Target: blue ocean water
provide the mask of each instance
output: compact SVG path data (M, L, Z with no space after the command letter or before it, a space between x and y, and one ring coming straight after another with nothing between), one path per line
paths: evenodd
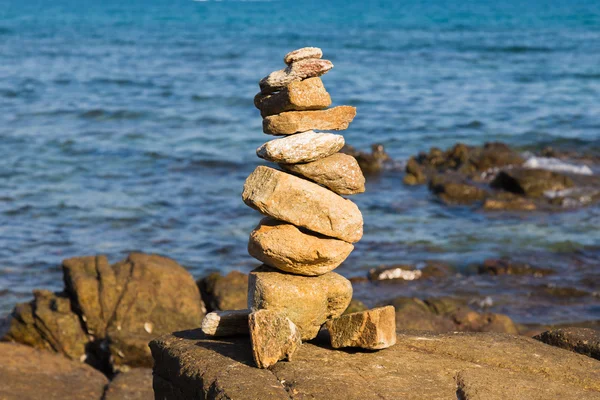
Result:
M258 263L246 254L247 237L260 215L243 205L240 196L245 177L260 163L253 150L269 138L262 134L260 117L252 102L260 77L283 67L282 56L293 48L319 46L336 67L322 79L336 104L356 105L359 114L345 135L347 143L366 150L372 142L382 142L393 159L400 161L432 146L447 148L458 141L475 145L499 140L524 149L563 145L600 153L600 1L552 0L487 2L471 0L296 1L82 0L0 0L0 314L8 312L17 301L27 301L33 288L61 289L60 260L71 256L104 253L114 262L133 250L162 253L176 259L198 277L209 271L249 270ZM354 197L365 218L365 236L339 272L347 276L363 275L373 265L441 259L463 268L488 257L515 256L560 270L553 283L587 288L590 295L558 307L553 299L531 298L531 288L538 282L517 282L465 275L437 284L357 288L357 294L370 304L395 295L465 294L474 298L493 297L496 311L507 313L520 322L557 323L599 319L600 208L594 207L559 214L487 215L465 207L447 207L436 202L424 187L405 188L400 171L390 171L368 180L367 193Z

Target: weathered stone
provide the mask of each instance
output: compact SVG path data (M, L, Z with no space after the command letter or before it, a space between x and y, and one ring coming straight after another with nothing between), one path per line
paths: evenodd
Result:
M305 47L290 52L286 54L284 58L284 62L288 65L301 60L314 58L315 59L319 59L322 57L323 53L321 49L316 47Z
M293 225L270 218L264 218L251 234L248 245L248 253L267 265L283 271L301 275L312 276L322 275L336 268L346 259L353 249L353 245L344 241L330 238L304 231Z
M484 190L473 184L466 182L462 177L446 175L436 175L429 181L429 189L443 201L450 204L469 204L475 202L484 200L486 193Z
M215 311L207 314L203 319L201 328L204 333L209 336L219 337L223 337L241 335L248 335L248 316L251 312L246 309L245 310Z
M312 162L301 164L279 164L285 170L304 177L324 186L338 194L343 195L349 195L361 193L365 192L365 179L358 163L354 157L341 153L336 153L326 157Z
M47 351L41 351L24 345L13 343L0 343L0 400L33 400L37 399L54 400L72 399L77 400L99 400L103 398L104 389L108 381L104 375L90 366Z
M530 275L536 277L541 277L554 274L555 271L551 269L532 266L526 263L513 261L506 259L485 259L483 264L478 266L478 274L499 275Z
M284 138L276 139L267 142L258 148L256 152L259 157L273 162L287 164L305 163L321 159L329 156L340 150L344 145L344 140L343 136L329 133L319 133L312 131L308 131L296 135L288 136Z
M544 332L534 337L536 339L544 343L572 351L600 360L600 331L594 330L595 329L570 327L568 328L561 328Z
M232 271L225 276L215 272L197 281L202 297L208 311L229 310L241 310L247 308L247 296L248 278L247 274L237 271Z
M268 94L279 91L283 89L293 82L315 77L319 77L323 75L333 68L333 64L328 60L310 58L310 59L299 60L288 66L284 69L273 72L259 82L262 94Z
M574 186L573 181L566 175L550 171L538 169L513 169L502 171L499 173L491 184L492 187L502 189L517 194L535 198L543 196L545 191L560 191Z
M155 399L152 387L153 382L152 369L148 368L134 368L127 372L120 373L111 381L106 390L103 400L151 400Z
M313 130L346 130L356 115L356 108L349 106L338 106L326 110L308 111L292 111L266 117L263 121L263 132L267 134L276 135L288 135Z
M393 346L396 342L396 334L395 311L394 306L387 306L345 315L327 322L326 326L331 338L331 344L333 348L352 347L358 347L368 349L383 349Z
M253 310L266 309L285 313L301 332L303 340L309 340L316 337L322 325L329 319L336 318L340 316L348 306L352 297L352 287L350 282L340 275L332 272L316 277L306 277L284 273L263 266L251 272L249 277L248 300L248 307Z
M255 106L260 110L263 118L270 115L279 114L288 111L296 111L319 110L327 108L331 105L331 99L320 78L316 77L300 81L293 82L279 92L267 95L260 93L255 96L254 101Z
M208 340L195 330L162 337L151 343L155 364L155 388L157 397L165 400L193 398L200 392L207 398L264 399L300 399L305 398L339 400L354 399L458 399L462 389L471 396L477 395L471 390L477 382L483 394L478 397L461 397L465 399L509 399L513 400L570 399L598 399L600 395L600 362L590 358L546 345L529 338L487 333L469 334L460 333L444 334L399 334L396 346L376 352L357 352L333 351L325 346L306 343L295 353L293 362L281 362L266 370L254 368L248 338ZM464 374L472 371L486 373L482 377ZM523 384L524 392L518 392L519 384ZM535 394L533 388L537 388L539 394Z
M249 327L252 346L253 357L258 368L267 368L275 364L280 360L286 359L291 361L293 355L302 344L300 333L295 324L282 313L264 309L253 312L249 316Z
M537 209L537 205L530 200L520 197L506 198L506 196L497 196L486 199L483 204L483 209L487 211L533 211Z
M342 148L341 152L352 156L356 159L360 167L364 174L376 174L381 172L386 164L392 161L389 155L385 152L384 145L376 143L371 145L371 153L364 152L356 150L354 147L347 145Z
M363 229L362 214L355 204L316 184L283 172L264 166L259 166L246 180L242 196L244 203L266 215L327 236L341 239L350 243L357 242L362 237Z

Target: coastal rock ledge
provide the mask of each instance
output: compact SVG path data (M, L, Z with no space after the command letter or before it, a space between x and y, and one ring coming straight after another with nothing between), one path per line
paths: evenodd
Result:
M304 343L295 354L293 362L280 362L269 369L258 369L254 367L249 339L245 337L210 340L197 329L161 336L149 344L155 361L153 386L157 399L272 399L448 399L485 400L600 399L600 362L589 357L546 345L530 338L488 333L421 334L399 332L396 346L377 352L365 351L340 351L329 348L325 337L310 343Z

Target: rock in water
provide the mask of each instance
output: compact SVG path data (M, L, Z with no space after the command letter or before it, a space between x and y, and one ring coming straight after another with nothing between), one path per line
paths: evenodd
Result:
M354 157L341 153L336 153L329 156L309 163L297 164L279 164L285 170L304 177L324 186L341 195L349 195L361 193L365 192L365 179L361 169L358 163Z
M262 118L272 115L288 111L295 111L318 110L325 109L331 105L331 99L329 94L324 87L320 78L316 77L300 81L292 82L284 89L276 93L267 95L260 93L255 96L254 103L256 107L260 110Z
M264 166L259 166L246 180L242 197L246 204L266 215L327 236L341 239L350 243L357 242L363 235L363 222L362 215L355 204L316 184L283 172Z
M263 132L267 134L276 135L288 135L313 130L346 130L356 115L356 108L349 106L340 106L329 109L313 111L291 111L266 117L263 121Z
M574 186L573 180L566 175L560 173L538 169L514 169L501 171L491 183L492 187L505 190L516 194L534 198L543 196L546 191L560 191L570 188Z
M314 59L305 59L294 62L286 68L278 71L273 72L261 80L259 84L262 94L268 94L282 90L292 82L299 81L309 78L322 76L323 75L333 68L333 64L328 60Z
M344 315L334 320L328 321L326 325L331 337L331 344L333 348L352 347L358 347L368 349L382 349L390 347L396 343L396 335L395 310L393 306L388 306Z
M249 326L253 356L257 366L260 368L267 368L275 364L280 360L286 359L291 361L292 356L295 352L302 344L299 330L294 323L287 318L284 314L269 310L259 310L249 314Z
M345 144L343 136L329 133L318 133L311 131L269 141L261 146L257 150L257 155L262 158L272 162L288 164L305 163L317 160L332 155L341 149Z
M284 62L288 65L301 60L313 58L316 59L320 59L323 54L321 49L316 47L305 47L300 49L295 50L286 54L284 58Z
M243 310L217 311L208 314L203 318L201 330L208 336L220 337L224 337L240 335L246 335L249 333L248 328L248 316L251 312L247 309Z
M354 246L344 241L325 237L307 232L304 232L295 226L270 218L264 218L251 234L248 246L249 254L266 264L277 269L295 274L310 276L322 275L334 269L342 263L353 250Z
M283 273L265 266L261 266L250 273L249 280L248 307L253 310L265 309L284 313L299 329L303 340L309 340L316 337L322 325L329 319L336 318L340 316L348 306L352 297L352 286L350 282L339 274L332 272L316 277L307 277Z

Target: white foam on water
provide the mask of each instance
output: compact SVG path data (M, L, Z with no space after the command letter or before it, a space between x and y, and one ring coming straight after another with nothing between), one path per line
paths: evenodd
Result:
M565 162L556 158L539 157L533 156L522 165L526 168L537 169L541 169L560 172L566 172L584 175L593 175L593 171L589 167L585 165L578 165Z

